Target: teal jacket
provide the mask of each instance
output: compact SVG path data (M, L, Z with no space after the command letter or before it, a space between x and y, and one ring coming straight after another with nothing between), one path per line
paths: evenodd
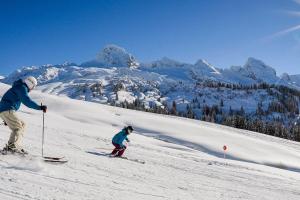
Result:
M119 145L123 147L124 145L123 146L123 141L125 140L129 142L129 139L127 137L126 130L124 129L121 131L113 137L112 142Z
M40 106L36 103L28 96L29 90L26 84L20 79L19 80L14 82L13 85L3 96L0 103L0 112L8 111L9 110L13 110L17 111L20 107L21 103L30 108L38 110L41 110L41 106Z

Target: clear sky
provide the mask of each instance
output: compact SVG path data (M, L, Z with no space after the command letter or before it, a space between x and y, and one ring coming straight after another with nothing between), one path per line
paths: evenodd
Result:
M193 63L201 58L206 60L217 67L226 68L232 65L243 65L248 57L254 57L262 60L269 65L275 68L279 73L300 74L300 0L25 0L0 0L0 74L5 75L22 66L48 64L60 64L66 61L80 63L94 58L96 54L107 44L114 44L124 47L140 61L151 61L165 56L181 61Z

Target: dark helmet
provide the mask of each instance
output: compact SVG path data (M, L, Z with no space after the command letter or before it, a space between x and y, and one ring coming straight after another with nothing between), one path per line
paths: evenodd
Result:
M125 128L127 132L128 133L134 132L132 131L134 130L132 126L128 126Z

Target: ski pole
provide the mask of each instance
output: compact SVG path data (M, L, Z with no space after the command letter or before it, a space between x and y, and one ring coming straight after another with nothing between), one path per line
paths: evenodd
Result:
M44 157L44 117L45 119L44 115L44 111L43 114L43 121L42 134L42 157ZM42 107L42 102L41 105Z

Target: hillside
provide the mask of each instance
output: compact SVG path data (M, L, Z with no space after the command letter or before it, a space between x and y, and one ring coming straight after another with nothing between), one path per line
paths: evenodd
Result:
M300 148L299 143L251 132L236 129L199 121L136 111L76 100L42 93L34 90L31 95L36 102L42 102L50 108L46 116L46 130L45 152L49 155L65 155L70 161L63 165L48 164L38 160L41 153L41 135L42 113L22 107L19 116L26 121L27 125L24 142L24 146L34 157L25 157L1 156L0 161L1 184L0 189L0 199L55 199L59 200L64 199L80 200L85 199L110 199L114 200L131 199L204 199L208 200L223 199L282 199L295 200L299 199L300 191L299 187L300 181ZM145 160L145 164L91 154L110 152L112 148L111 141L112 136L124 126L130 124L135 127L135 132L129 136L131 142L125 154L127 157ZM5 126L0 126L1 135L0 142L4 145L9 135L9 131ZM223 153L222 148L225 143L228 147L227 159L223 159ZM9 86L0 83L0 97Z

